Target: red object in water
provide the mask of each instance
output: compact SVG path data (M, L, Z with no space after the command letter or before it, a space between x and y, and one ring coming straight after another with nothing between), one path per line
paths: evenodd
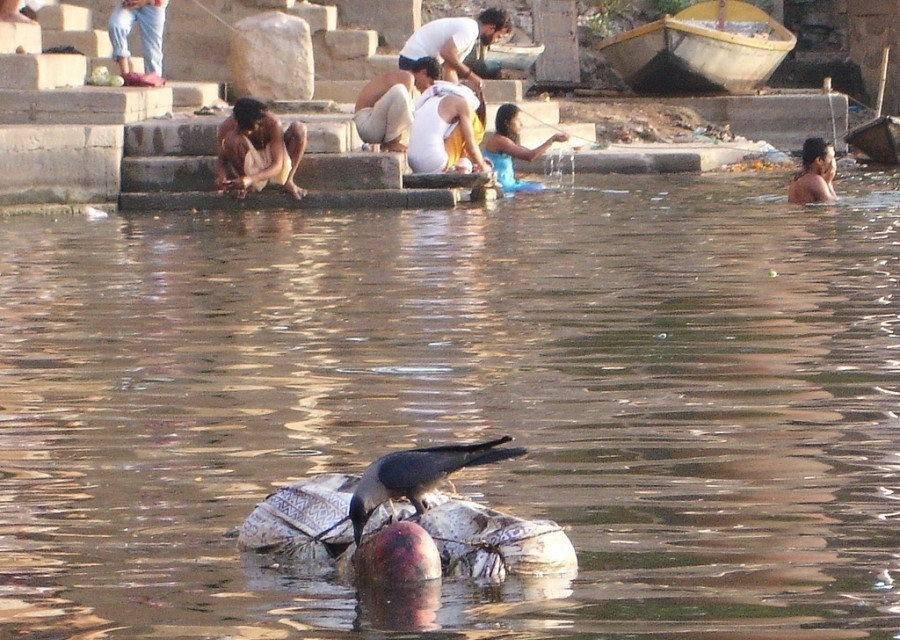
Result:
M364 538L354 557L357 575L364 580L374 581L401 582L405 583L432 580L441 578L441 564L439 552L431 536L420 525L407 521L393 523Z

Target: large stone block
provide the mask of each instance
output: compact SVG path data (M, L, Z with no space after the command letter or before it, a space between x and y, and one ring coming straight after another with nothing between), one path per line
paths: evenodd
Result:
M289 13L306 20L310 27L311 32L315 33L319 31L332 31L337 29L337 8L333 6L325 6L306 2L302 2L289 9Z
M545 45L545 50L536 63L535 71L537 80L544 83L568 85L577 85L580 81L580 70L577 31L578 16L575 0L539 0L535 6L535 39Z
M63 87L83 86L86 74L86 58L80 55L60 54L39 54L35 55L12 55L0 56L0 89L34 90L53 89Z
M211 105L221 98L222 89L218 83L210 82L186 82L168 81L166 85L173 90L173 107L178 108L189 108L207 106Z
M0 184L0 205L16 205L40 203L116 202L120 185L120 164L123 141L122 128L118 126L103 126L89 125L81 126L59 125L36 128L31 126L0 126L0 166L4 166L4 177Z
M38 20L42 29L60 31L87 31L92 29L92 12L89 8L67 4L48 5L41 8L38 12Z
M252 210L301 209L338 210L359 208L372 209L378 208L401 209L446 209L455 207L460 200L456 189L371 189L367 190L332 190L314 191L298 202L272 190L250 195L242 201L207 191L172 194L168 193L122 193L119 200L119 212L136 212L141 214L151 211L241 211Z
M295 182L302 187L314 190L348 191L374 189L402 189L402 174L405 167L405 159L401 154L383 153L364 153L330 154L326 153L305 155L296 173ZM122 192L182 192L211 190L213 185L215 156L165 156L161 157L124 157L122 167Z
M166 87L158 88L121 88L84 86L70 89L58 89L51 91L0 90L0 124L124 124L167 114L172 108L172 90Z
M324 42L328 48L331 57L337 59L345 59L366 58L377 53L378 39L377 33L373 30L353 29L343 29L339 30L326 32L324 36Z
M401 49L411 34L421 25L422 19L421 0L372 0L364 2L357 0L328 0L327 4L335 5L338 9L340 23L344 26L360 26L377 31L384 45L393 49Z
M251 96L264 101L277 100L308 100L312 98L314 87L314 61L310 28L306 20L276 11L272 11L246 18L238 22L232 35L229 63L233 93L239 97Z
M10 22L0 21L0 54L15 54L20 47L25 53L36 54L42 52L42 38L41 27L37 24L12 23Z
M59 47L74 47L78 52L90 57L112 57L112 46L106 30L70 31L58 31L44 30L42 36L44 49Z
M191 156L212 155L216 154L216 130L228 114L218 116L205 116L201 118L145 121L127 126L125 132L125 154L132 157L149 156ZM348 117L343 120L334 120L305 115L278 115L283 124L297 120L307 123L308 135L306 154L329 153L344 153L360 145L353 122Z
M846 151L847 146L841 137L848 127L848 99L846 95L837 93L828 94L804 92L792 92L779 95L698 97L672 98L664 101L674 104L690 107L706 120L718 124L729 124L732 132L749 140L764 141L781 150L790 152L800 150L806 137L821 136L834 141L837 152Z

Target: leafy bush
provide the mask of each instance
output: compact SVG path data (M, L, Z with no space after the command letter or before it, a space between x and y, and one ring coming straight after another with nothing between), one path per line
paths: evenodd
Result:
M629 0L585 0L583 8L579 6L579 12L581 16L580 22L598 36L602 37L610 34L613 30L613 20L621 14L622 10L626 8L629 4Z

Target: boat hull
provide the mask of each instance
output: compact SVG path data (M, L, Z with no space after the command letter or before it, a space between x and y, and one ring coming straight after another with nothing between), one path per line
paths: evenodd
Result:
M900 118L889 116L883 116L872 120L848 132L845 138L846 142L864 153L873 161L885 164L900 164Z
M544 44L533 45L494 44L487 48L484 55L484 61L489 67L494 66L500 69L529 72L545 49Z
M796 44L794 35L760 11L756 18L770 30L770 37L760 38L719 30L698 20L702 15L689 15L690 21L684 18L686 12L660 20L601 42L598 49L636 93L668 95L717 92L751 93L763 85ZM719 5L712 1L704 5ZM691 8L702 8L702 4Z

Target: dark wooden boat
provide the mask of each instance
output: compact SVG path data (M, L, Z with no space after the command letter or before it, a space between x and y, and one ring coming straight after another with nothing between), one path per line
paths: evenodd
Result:
M678 13L602 41L598 45L598 50L636 93L667 95L716 92L750 93L764 84L796 44L795 35L756 6L736 0L714 0L692 6Z
M847 133L844 139L850 145L860 150L874 161L885 164L900 164L900 118L892 116L882 116L869 121Z

